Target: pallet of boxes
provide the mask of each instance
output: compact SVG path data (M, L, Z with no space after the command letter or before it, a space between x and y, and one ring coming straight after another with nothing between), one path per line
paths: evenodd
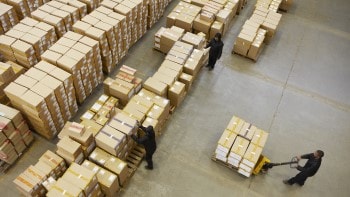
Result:
M0 104L0 171L4 171L14 163L31 144L34 139L33 135L22 115L19 111L15 109L2 104Z
M4 88L10 83L16 79L22 74L25 72L25 68L11 61L7 61L6 63L0 62L0 103L3 104L8 105L10 102L4 92Z
M259 57L263 49L265 44L269 44L272 39L275 35L282 16L281 14L277 13L275 9L270 8L270 9L260 6L256 6L256 7L252 15L244 24L241 31L235 41L233 49L231 54L236 54L244 56L256 61Z
M230 168L247 177L250 177L261 154L264 146L268 137L268 133L241 119L237 117L233 116L227 127L218 142L218 144L213 156L211 159L222 164Z

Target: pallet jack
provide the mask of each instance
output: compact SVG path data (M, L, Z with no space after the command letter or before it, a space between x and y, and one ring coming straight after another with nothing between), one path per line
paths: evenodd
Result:
M267 173L269 169L273 168L274 166L289 165L290 165L290 168L297 168L298 166L299 161L297 157L293 157L290 162L275 163L271 163L271 161L266 157L262 155L259 158L259 159L256 166L253 171L254 176L255 175L258 175L260 172L265 173Z

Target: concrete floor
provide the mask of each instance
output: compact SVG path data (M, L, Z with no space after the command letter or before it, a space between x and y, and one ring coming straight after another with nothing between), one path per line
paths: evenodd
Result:
M248 1L248 5L241 14L234 19L231 29L224 39L224 54L212 72L202 69L191 90L183 103L175 112L167 123L164 133L158 141L158 149L154 156L155 168L152 172L140 168L135 174L122 196L283 196L350 196L350 188L347 179L350 175L347 165L350 161L349 149L350 133L350 69L349 65L350 37L350 2L346 0L329 1L325 0L295 0L291 10L284 14L276 36L265 49L256 63L236 55L231 55L233 43L245 20L251 15L255 1ZM295 155L312 152L317 149L322 149L325 153L322 165L318 173L307 181L303 187L283 185L282 180L295 175L297 171L288 167L275 167L267 174L246 178L214 162L210 158L224 129L233 115L238 116L271 133L262 153L275 162L287 161ZM144 79L153 74L165 57L152 49L154 34L165 22L164 17L135 45L122 63L138 69ZM55 150L55 144L38 137L35 143L7 174L0 177L0 190L3 196L18 196L17 190L13 187L12 180L30 164L34 164L42 153L47 149ZM90 106L103 91L100 86L84 104L77 115L76 119ZM173 0L165 15L177 4L178 0Z

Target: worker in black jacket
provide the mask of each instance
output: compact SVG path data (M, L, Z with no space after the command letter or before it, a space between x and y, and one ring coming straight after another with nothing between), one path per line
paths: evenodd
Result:
M206 48L210 47L209 54L209 61L207 66L205 67L209 67L209 70L213 70L216 62L220 58L222 54L222 50L224 45L222 41L221 40L221 35L220 33L216 33L215 37L207 44L205 48Z
M300 159L308 159L308 160L304 166L305 167L302 167L298 165L297 169L300 171L295 177L291 178L289 180L285 180L282 182L289 185L293 185L295 183L296 183L301 186L303 186L307 178L315 175L318 170L320 166L322 161L322 157L324 156L324 152L320 150L318 150L313 153L307 154L300 156L297 157L299 162Z
M147 166L145 166L146 169L151 170L153 169L153 164L152 157L156 149L155 133L153 127L151 126L145 127L139 124L139 122L137 122L138 126L145 132L145 135L143 137L139 138L137 136L133 135L131 136L133 140L135 140L138 144L142 144L144 146L146 153L146 154L145 158L147 162Z

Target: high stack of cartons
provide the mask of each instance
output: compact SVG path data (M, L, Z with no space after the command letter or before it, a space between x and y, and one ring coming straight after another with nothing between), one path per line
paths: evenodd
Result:
M267 139L268 133L262 130L257 128L253 125L237 117L233 116L220 139L218 143L217 149L215 150L214 157L219 160L220 160L237 169L239 173L247 177L251 175L260 156Z
M3 104L8 105L10 102L8 98L6 96L4 92L4 88L11 82L17 78L19 76L25 72L24 67L21 66L13 62L9 61L5 62L7 63L0 62L0 103Z
M16 62L25 67L29 68L36 64L40 60L40 56L57 40L56 34L54 30L54 27L45 23L27 17L22 20L9 31L4 35L0 35L0 45L2 46L0 50L1 54L3 54L5 59Z
M172 0L150 0L147 5L146 8L148 11L148 17L147 24L147 28L151 28L163 15L164 11L166 7Z
M92 161L98 165L112 172L118 176L118 181L120 186L124 186L127 180L128 176L128 170L127 163L112 155L101 149L97 147L89 156L89 160Z
M86 157L92 152L96 145L92 131L87 129L84 125L78 123L72 122L67 122L64 127L58 135L59 139L62 139L67 136L71 139L81 144L82 149L85 157Z
M73 83L73 78L71 74L57 67L56 66L45 61L41 61L33 67L37 69L50 75L46 77L42 80L44 81L46 86L47 86L53 90L59 105L63 118L65 122L67 121L77 112L78 108L75 95L75 91Z
M19 22L19 20L16 13L14 8L11 6L0 2L0 35L5 33L9 30Z
M56 196L60 195L79 196L101 196L102 194L101 189L98 183L97 179L96 172L95 172L73 162L63 175L51 188L48 192L46 196Z
M281 7L285 6L286 1L282 0L258 0L256 3L255 7L258 8L256 7L261 7L265 8L274 12L277 12L281 5L282 4L284 5Z
M64 36L57 41L50 49L43 53L41 57L44 60L61 68L67 72L72 74L75 91L76 96L78 103L82 103L86 98L87 96L91 94L92 90L96 88L98 84L102 82L103 77L101 57L99 51L98 42L85 36L72 32L67 32Z
M73 80L71 74L70 74L55 66L44 61L40 61L35 67L31 68L25 73L19 76L15 81L11 83L4 89L5 93L10 100L12 105L24 113L29 122L30 126L38 133L48 139L53 138L63 127L65 122L71 118L76 113L78 109L77 103L75 97L75 92L73 86ZM27 94L33 97L22 97ZM33 109L31 111L27 110L29 106Z
M39 159L39 160L34 166L30 166L23 172L13 181L15 184L17 189L25 196L45 196L47 192L49 185L55 183L57 178L61 176L66 170L66 165L63 159L50 151L46 151Z
M14 163L17 159L23 152L31 143L35 139L31 131L30 131L26 122L23 118L21 113L17 110L9 107L5 105L0 104L0 159L1 163L5 162L10 165Z
M171 49L175 42L181 39L185 32L184 29L174 26L170 27L172 28L161 28L155 35L155 48L164 53L168 53L170 49Z

